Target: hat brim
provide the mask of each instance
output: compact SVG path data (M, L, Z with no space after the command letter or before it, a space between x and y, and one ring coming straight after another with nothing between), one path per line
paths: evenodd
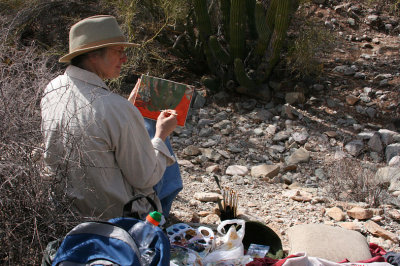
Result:
M70 63L71 59L72 59L77 56L85 53L88 52L102 48L112 46L116 46L135 47L139 47L140 45L138 44L126 42L117 42L113 43L108 43L100 45L94 46L87 48L82 49L78 49L75 51L65 55L59 59L59 62L64 63Z

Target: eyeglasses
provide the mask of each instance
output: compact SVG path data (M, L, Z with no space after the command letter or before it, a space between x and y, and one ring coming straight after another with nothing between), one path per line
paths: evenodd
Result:
M126 56L126 53L125 49L121 49L113 48L109 47L108 49L113 50L117 52L118 52L120 58L122 58Z

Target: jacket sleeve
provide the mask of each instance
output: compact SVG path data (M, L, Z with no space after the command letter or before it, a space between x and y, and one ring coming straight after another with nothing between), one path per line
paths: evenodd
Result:
M139 111L129 102L126 99L118 108L118 112L111 112L107 118L109 121L109 129L111 137L111 141L114 149L116 162L127 181L135 190L139 190L147 194L153 192L153 186L157 184L161 179L167 166L171 165L175 162L175 158L170 153L164 142L158 138L154 138L151 140L145 127L143 118Z

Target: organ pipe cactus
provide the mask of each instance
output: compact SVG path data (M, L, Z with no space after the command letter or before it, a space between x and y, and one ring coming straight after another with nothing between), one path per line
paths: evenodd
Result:
M254 96L261 95L268 98L268 93L263 92L257 93L258 90L269 90L265 85L280 57L292 14L297 8L298 4L297 0L269 0L267 9L259 0L213 0L214 5L210 7L209 0L192 0L195 14L194 26L198 31L196 45L200 42L203 47L203 54L214 80L203 78L204 84L212 84L215 88L215 84L219 84L219 88L227 87L226 83L238 82L240 88L239 92ZM215 16L216 12L220 15Z

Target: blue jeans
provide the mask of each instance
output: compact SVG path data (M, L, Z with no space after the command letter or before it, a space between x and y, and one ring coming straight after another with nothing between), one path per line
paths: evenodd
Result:
M161 202L163 214L167 218L169 214L171 207L173 201L181 190L183 189L183 185L178 163L176 162L172 165L167 167L162 178L159 183L154 186L154 190L155 190ZM156 121L144 118L146 128L151 138L153 138L155 134L156 125ZM171 155L175 157L168 137L165 142L171 154Z

